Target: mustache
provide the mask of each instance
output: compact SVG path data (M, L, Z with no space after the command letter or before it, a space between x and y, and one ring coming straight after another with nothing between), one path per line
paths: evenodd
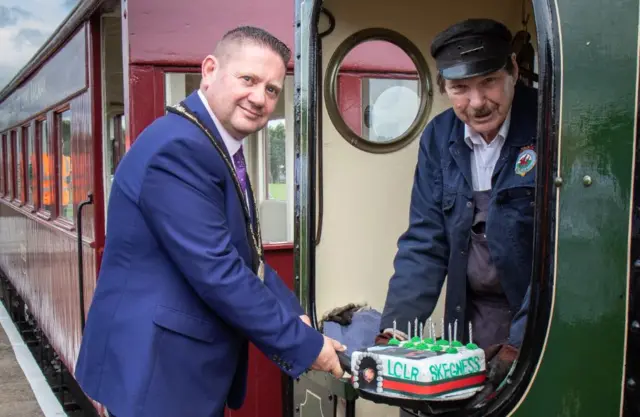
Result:
M476 118L480 118L488 116L492 113L492 110L490 108L486 107L484 108L482 108L473 112L472 116Z

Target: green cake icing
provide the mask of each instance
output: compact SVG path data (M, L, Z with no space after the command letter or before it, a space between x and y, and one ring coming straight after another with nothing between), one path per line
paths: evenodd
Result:
M435 345L431 346L430 350L436 352L442 351L444 349L440 346L438 345Z
M443 339L436 341L436 345L442 346L446 346L449 345L449 341Z
M452 347L457 348L465 346L459 341L453 341L451 345Z
M419 350L425 350L429 348L428 344L423 342L416 345L415 348Z
M476 344L472 343L468 343L466 346L467 349L471 350L478 349L478 346Z
M414 336L411 340L411 342L417 343L415 342L421 342L421 338L417 336Z
M414 343L410 341L401 346L403 347L406 348L412 348L414 347Z
M446 350L446 353L449 353L454 354L458 352L458 351L455 347L451 347Z
M424 340L425 343L430 344L434 344L435 342L432 338L428 338Z
M393 338L389 340L388 345L396 346L400 345L400 341L397 339L395 338Z

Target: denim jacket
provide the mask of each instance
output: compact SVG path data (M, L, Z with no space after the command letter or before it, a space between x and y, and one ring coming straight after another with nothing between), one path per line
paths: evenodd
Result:
M445 309L445 323L458 322L456 339L466 339L465 313L467 290L467 261L474 207L470 160L472 151L464 141L464 123L459 120L452 109L448 109L434 118L427 126L421 138L411 197L409 228L399 237L397 253L394 260L394 273L390 280L380 330L392 328L394 319L400 331L417 318L422 323L432 314L445 280L448 275ZM511 323L509 343L519 348L524 333L528 306L528 289L532 271L533 237L536 173L537 157L529 160L529 156L536 156L537 118L537 91L518 83L514 95L510 128L492 177L492 193L486 226L486 235L492 258L500 274L502 286L515 316ZM520 173L515 169L520 164Z

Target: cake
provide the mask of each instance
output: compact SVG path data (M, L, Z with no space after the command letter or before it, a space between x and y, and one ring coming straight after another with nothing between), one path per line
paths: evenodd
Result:
M460 341L443 339L437 340L433 337L425 338L416 335L410 340L400 341L395 338L391 339L388 345L375 346L352 352L351 357L351 382L355 388L385 396L430 401L459 400L471 397L482 388L486 378L486 367L484 350L471 342L464 344Z

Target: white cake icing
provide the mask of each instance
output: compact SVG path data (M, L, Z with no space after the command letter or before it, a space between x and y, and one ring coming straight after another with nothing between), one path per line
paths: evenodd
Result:
M366 389L383 395L428 400L457 400L471 397L482 388L485 378L486 368L484 350L471 344L464 346L457 342L452 343L457 347L452 348L445 340L435 344L421 340L417 343L404 342L397 346L375 346L362 351L353 352L351 357L352 371L352 381L355 388Z

